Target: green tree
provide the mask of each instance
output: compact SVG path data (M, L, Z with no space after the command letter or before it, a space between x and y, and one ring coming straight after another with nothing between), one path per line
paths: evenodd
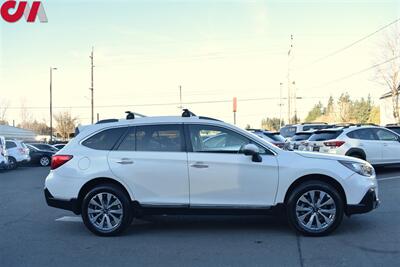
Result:
M368 123L373 123L379 125L380 123L380 110L379 106L373 106L369 115Z
M280 124L279 126L280 120L281 119L273 117L275 118L268 118L262 119L261 126L262 130L263 129L274 131L278 131L280 128ZM283 124L285 123L283 122L282 122Z
M353 105L353 114L354 120L358 123L367 123L369 120L372 108L373 108L372 105L370 96L369 95L366 101L364 98L361 98L361 100L356 100Z
M348 93L342 93L338 100L337 104L338 106L338 113L340 122L350 122L352 118L353 107L353 103Z
M305 117L305 122L312 122L314 121L321 116L325 114L323 113L324 109L323 106L321 102L317 103L319 104L314 105L314 106L309 112L306 118Z

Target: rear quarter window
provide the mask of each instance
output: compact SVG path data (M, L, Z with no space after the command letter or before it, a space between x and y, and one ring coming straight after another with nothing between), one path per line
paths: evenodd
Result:
M306 140L313 134L297 134L293 136L291 140L292 141L301 141Z
M323 141L328 140L335 139L343 132L341 131L321 131L319 132L315 132L309 139L309 141Z
M84 141L83 140L82 145L87 147L90 148L98 150L111 150L117 142L127 130L127 127L118 127L120 128L115 128L104 130L90 137Z
M280 129L280 133L283 137L287 138L285 137L291 137L295 135L297 128L298 127L292 126L287 126Z

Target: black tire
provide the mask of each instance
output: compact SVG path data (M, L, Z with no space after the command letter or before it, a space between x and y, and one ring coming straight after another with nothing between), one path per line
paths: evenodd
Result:
M287 215L289 223L295 230L304 235L309 236L322 236L330 234L333 231L339 226L343 218L344 210L344 200L337 190L332 186L324 182L316 180L312 180L303 183L296 187L291 193L287 201ZM296 208L298 204L302 205L306 204L299 200L304 194L310 191L314 191L317 190L318 197L322 195L318 192L323 192L329 195L334 202L335 212L332 211L332 215L324 214L328 217L332 216L331 222L324 224L326 228L320 229L312 229L308 228L300 222ZM313 213L315 213L313 222L317 223L316 220L320 222L324 219L321 214L320 208L313 207L308 216L309 220L310 220ZM304 211L302 215L309 212L310 211ZM328 198L325 195L325 200ZM310 226L313 227L314 223Z
M40 166L45 167L49 166L51 163L51 158L47 156L42 156L39 160L39 162Z
M125 229L131 225L133 218L133 213L131 205L130 197L122 190L119 187L112 184L105 184L97 186L88 192L84 198L82 204L81 211L81 215L84 223L89 230L93 233L100 236L114 236L122 233ZM90 203L93 197L99 194L105 194L110 193L117 199L118 199L122 206L122 213L120 223L116 224L112 229L108 230L104 230L100 229L93 223L89 217L88 211ZM110 215L106 216L111 219ZM99 215L101 216L105 217L105 215Z
M8 166L7 166L9 170L13 170L17 168L18 166L18 164L15 158L13 157L8 157Z

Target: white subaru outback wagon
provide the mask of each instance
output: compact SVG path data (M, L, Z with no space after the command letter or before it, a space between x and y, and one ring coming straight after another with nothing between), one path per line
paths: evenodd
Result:
M133 219L148 214L265 214L278 210L286 212L290 224L302 234L313 236L326 235L339 226L344 214L364 213L378 207L378 186L373 167L365 161L348 157L309 152L285 151L246 131L224 122L209 118L197 116L186 110L181 117L152 117L134 118L132 113L127 120L112 120L84 127L77 136L52 158L51 170L45 182L45 198L49 206L65 209L81 215L87 228L95 234L106 236L119 234L130 225Z

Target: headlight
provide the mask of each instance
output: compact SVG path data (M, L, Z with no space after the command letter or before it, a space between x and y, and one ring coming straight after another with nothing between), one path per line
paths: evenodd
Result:
M347 161L339 161L340 163L348 168L353 171L363 176L370 177L375 175L375 171L373 167L368 163L363 163Z

